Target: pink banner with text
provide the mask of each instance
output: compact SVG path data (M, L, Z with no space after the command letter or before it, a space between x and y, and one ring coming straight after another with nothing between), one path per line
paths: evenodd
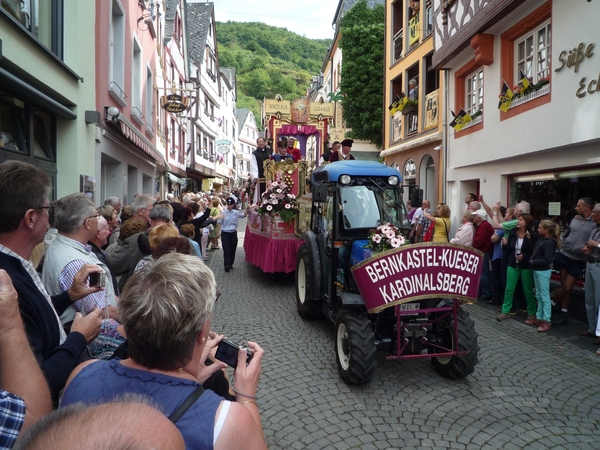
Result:
M395 305L426 298L444 298L477 299L479 282L482 270L483 254L474 248L458 244L442 243L418 243L378 253L351 268L352 273L368 311L374 313Z

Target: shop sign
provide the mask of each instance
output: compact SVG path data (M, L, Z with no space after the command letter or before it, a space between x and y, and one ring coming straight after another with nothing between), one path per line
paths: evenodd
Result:
M426 95L425 100L425 108L426 106L425 115L424 130L426 130L437 127L439 122L438 107L439 89Z
M265 114L270 115L277 115L278 113L281 115L290 115L290 101L287 101L279 99L264 99L265 110Z
M227 154L230 150L231 141L227 140L219 140L215 141L216 151L221 154Z
M392 306L426 298L455 298L467 300L477 299L479 283L482 270L483 253L469 246L445 243L421 243L408 245L376 254L351 268L352 274L367 308L370 313L375 313Z
M323 102L325 103L317 102L310 102L310 116L334 117L334 102Z
M573 68L574 73L578 73L580 64L584 62L587 57L587 59L592 58L595 44L591 43L586 46L582 41L578 46L568 51L564 50L559 54L558 59L561 64L555 70L555 72L560 72L564 67ZM600 72L598 78L588 81L587 77L582 77L579 83L579 87L576 92L576 96L579 98L585 97L588 93L592 94L596 92L600 92Z
M189 105L189 98L182 96L178 94L171 94L167 95L163 95L160 100L161 106L165 111L172 113L180 113L186 111Z

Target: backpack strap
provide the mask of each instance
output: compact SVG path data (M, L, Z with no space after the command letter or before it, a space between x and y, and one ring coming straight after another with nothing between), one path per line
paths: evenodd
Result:
M204 389L200 384L179 406L168 418L171 421L175 424L196 401L200 397L204 391Z

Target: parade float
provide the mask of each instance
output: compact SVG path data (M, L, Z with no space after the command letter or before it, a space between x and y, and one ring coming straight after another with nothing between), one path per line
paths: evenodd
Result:
M256 266L266 273L284 272L289 273L295 270L297 250L302 242L300 238L303 232L310 227L311 199L308 187L311 170L318 164L329 136L329 120L333 118L336 104L328 102L311 102L304 98L288 101L278 96L274 99L265 99L264 105L265 121L265 138L275 144L281 139L293 137L302 157L299 161L285 160L278 162L270 160L264 162L264 178L259 180L247 193L259 209L250 212L244 239L244 248L247 261ZM262 183L264 192L258 191Z

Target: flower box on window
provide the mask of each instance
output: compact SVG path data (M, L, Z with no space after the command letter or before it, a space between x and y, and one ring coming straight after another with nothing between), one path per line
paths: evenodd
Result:
M549 83L542 86L538 89L531 92L513 99L509 108L510 109L517 106L530 101L547 94L550 92L550 85Z

